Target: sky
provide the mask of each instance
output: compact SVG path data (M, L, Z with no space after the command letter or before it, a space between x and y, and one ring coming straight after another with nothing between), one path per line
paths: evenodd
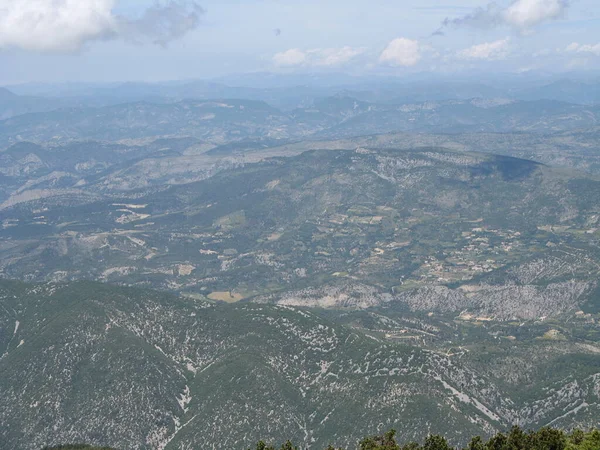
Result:
M0 84L39 82L93 81L98 82L202 79L249 72L302 73L334 72L355 75L385 75L402 77L411 74L574 72L600 71L600 0L202 0L198 1L86 0L0 0Z

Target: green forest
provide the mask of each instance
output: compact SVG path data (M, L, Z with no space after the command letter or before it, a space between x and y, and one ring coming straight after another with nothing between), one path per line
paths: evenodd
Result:
M577 429L567 434L561 430L546 427L536 431L526 431L515 425L508 433L499 433L487 440L477 436L472 438L469 444L461 450L600 450L600 431L596 430L585 432ZM358 443L357 450L457 450L441 435L429 435L422 444L415 442L402 443L395 430L391 430L385 434L367 437ZM303 450L289 441L278 447L260 441L252 448L247 450ZM46 447L42 450L112 450L107 447L96 447L85 445L77 444L75 445L64 445L56 447ZM346 450L329 446L326 450Z
M508 433L499 433L486 441L479 436L473 437L464 450L600 450L600 431L584 432L580 430L576 430L568 434L560 430L546 427L536 431L526 431L515 425ZM367 437L358 444L358 450L453 450L457 448L450 445L446 438L440 435L431 435L427 437L422 445L416 442L400 443L395 430L391 430L382 435ZM269 446L263 442L259 442L255 450L278 450L274 446ZM279 448L279 450L301 450L288 441ZM325 450L344 450L330 446Z

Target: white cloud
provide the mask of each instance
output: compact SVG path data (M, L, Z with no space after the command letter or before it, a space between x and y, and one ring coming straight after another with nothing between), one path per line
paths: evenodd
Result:
M312 49L304 51L299 49L290 49L286 51L275 54L273 58L273 63L279 67L298 67L302 66L311 67L337 67L345 65L364 53L367 49L363 48L355 48L346 46L339 48L324 48Z
M568 5L565 0L517 0L508 7L504 12L504 16L506 23L516 28L523 30L527 30L542 23L560 18L564 16Z
M37 0L0 0L0 48L19 48L36 51L75 51L87 40L105 37L116 32L116 23L115 18L111 12L114 5L112 0L63 0L59 1Z
M48 52L71 52L79 50L87 42L100 39L120 38L139 42L150 41L163 45L171 40L182 36L197 26L203 11L197 4L190 2L171 1L164 5L157 3L147 9L139 19L133 20L114 14L115 0L0 0L0 49L15 48L31 51Z
M487 28L501 26L508 26L524 33L529 32L535 27L546 22L559 19L564 17L569 5L568 0L513 0L508 6L502 6L495 2L491 2L485 7L481 7L464 16L453 19L448 18L442 22L441 29L437 30L435 34L443 34L442 30L447 27L459 27L466 26L480 28Z
M510 38L479 44L457 52L460 59L471 60L486 60L490 61L504 59L509 53Z
M594 45L586 44L582 44L574 42L567 46L565 50L566 52L570 53L589 54L597 56L600 56L600 43Z
M379 59L380 63L386 64L397 67L400 66L408 67L416 65L421 60L421 47L418 41L405 38L397 38L390 42L383 52L381 54Z
M282 67L286 67L301 66L306 62L307 56L305 52L298 49L289 49L289 50L275 54L273 58L273 61L276 66Z
M308 54L316 56L314 64L319 66L334 67L345 65L358 56L362 55L367 50L364 48L354 48L346 46L341 48L326 49L322 49L311 52Z

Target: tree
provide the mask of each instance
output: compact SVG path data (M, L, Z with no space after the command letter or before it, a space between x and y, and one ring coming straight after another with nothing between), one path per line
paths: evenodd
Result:
M530 448L533 450L565 450L567 447L567 439L563 432L559 430L545 427L534 433L531 434L531 444Z
M530 445L531 436L526 433L518 426L513 426L510 431L507 437L505 447L509 450L515 450L528 449Z
M420 448L421 448L419 444L415 442L410 442L402 446L402 450L420 450Z
M569 436L569 440L572 444L576 445L580 445L584 440L586 436L586 435L583 431L579 429L574 429Z
M502 433L498 433L489 440L486 444L485 448L488 450L506 450L506 448L508 441L507 436Z
M465 450L485 450L485 445L483 439L479 436L477 436L472 438Z
M363 439L360 443L359 448L361 450L401 450L395 439L396 432L393 428L382 436L376 436Z
M600 449L600 431L595 430L587 434L581 443L576 449L579 450L596 450Z
M453 450L453 448L449 445L447 441L443 436L437 435L431 435L426 438L425 443L423 447L424 450Z
M293 446L293 445L289 439L286 443L281 446L281 450L298 450L298 447Z
M260 441L257 443L256 450L275 450L274 447L271 446L267 446L265 442L264 441Z

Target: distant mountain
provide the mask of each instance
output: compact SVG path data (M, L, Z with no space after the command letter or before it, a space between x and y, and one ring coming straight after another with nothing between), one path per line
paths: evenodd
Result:
M5 88L0 87L0 120L6 119L11 117L34 112L50 111L59 107L65 103L60 100L39 97L19 96Z
M5 88L1 88L0 86L0 101L5 102L10 101L14 101L14 99L18 97L18 96L7 89Z
M516 80L509 77L484 80L477 79L461 80L433 79L424 74L399 81L390 77L358 77L336 74L288 75L265 73L256 73L222 78L215 80L197 80L151 83L134 82L114 83L94 83L28 84L12 86L0 92L0 120L25 113L47 111L63 107L95 107L112 106L125 103L145 102L162 104L180 102L186 100L235 99L262 101L286 111L310 106L316 101L329 97L351 97L359 101L383 105L399 105L430 102L465 101L475 98L491 101L505 100L520 101L552 100L583 105L597 104L600 100L600 85L595 81L580 81L576 78L555 80L549 83L545 80Z
M275 137L282 136L286 137L290 134L286 129L290 121L287 115L263 102L244 100L225 100L199 101L190 100L173 104L162 104L141 102L95 108L67 108L45 113L27 114L0 121L0 139L8 144L16 142L20 139L41 142L91 139L111 141L152 137L193 137L211 140L215 142L225 142L242 138L270 136Z
M594 126L598 116L597 108L546 100L527 102L516 102L505 100L494 100L474 99L467 101L428 102L395 106L372 105L357 114L347 117L335 124L325 121L324 117L315 118L315 122L324 123L330 125L316 134L322 138L336 138L395 132L446 133L470 133L493 132L497 133L518 132L550 133Z
M600 83L587 83L565 79L559 80L549 84L521 91L514 94L519 98L525 100L538 100L545 99L554 100L571 103L591 105L600 103Z
M400 105L409 103L436 102L455 100L469 100L474 98L493 99L512 98L509 90L474 82L430 82L395 83L387 80L375 85L363 84L359 86L346 88L342 93L348 96L373 103L392 104Z
M262 87L239 86L235 84L230 85L209 81L196 80L165 83L136 83L132 82L122 83L100 84L81 83L77 84L22 85L11 87L17 94L55 99L61 99L69 104L92 107L98 107L142 101L158 103L172 103L190 99L201 100L220 98L239 99L264 101L278 108L289 109L295 108L311 102L316 98L325 97L333 94L338 91L332 87L324 87L301 85L288 87L271 85Z
M309 106L286 111L280 110L262 101L250 100L188 100L172 103L135 102L95 108L90 107L66 108L48 112L25 114L0 121L0 147L6 147L22 140L57 143L87 139L111 141L168 137L192 137L219 144L251 139L278 139L335 138L394 132L447 133L486 132L519 132L554 133L596 126L599 113L598 107L578 105L549 100L526 102L516 102L504 99L478 99L415 103L398 105L364 102L344 95L312 100Z

